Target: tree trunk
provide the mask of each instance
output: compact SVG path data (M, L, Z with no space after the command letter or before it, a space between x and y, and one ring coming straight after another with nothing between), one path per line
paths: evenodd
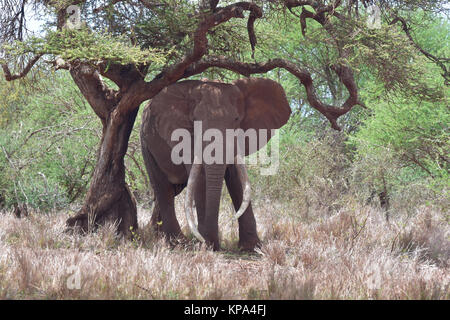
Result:
M103 224L107 221L111 221L117 223L119 232L128 237L131 236L131 230L137 230L137 215L136 204L134 198L125 182L125 174L124 157L128 146L128 142L138 110L138 107L126 115L122 115L116 110L112 111L104 123L103 134L100 146L97 163L89 189L83 206L79 211L76 216L68 219L67 224L70 229L77 228L84 232L94 230L99 225Z

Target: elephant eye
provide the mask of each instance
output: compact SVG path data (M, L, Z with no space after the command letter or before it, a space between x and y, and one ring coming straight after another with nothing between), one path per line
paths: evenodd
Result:
M238 121L239 119L239 117L235 117L235 119L233 120Z

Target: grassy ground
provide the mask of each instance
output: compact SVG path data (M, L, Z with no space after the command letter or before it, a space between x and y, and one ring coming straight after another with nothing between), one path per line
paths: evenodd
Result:
M145 227L150 217L149 210L139 209L140 228L132 242L115 238L113 225L102 227L98 232L83 236L63 234L66 212L32 213L28 218L18 219L7 211L0 215L0 298L9 299L266 299L449 299L450 228L447 214L424 207L419 209L414 217L393 217L386 223L383 211L375 208L350 205L334 215L304 219L298 218L282 206L264 202L255 205L255 213L263 246L258 255L242 255L237 249L237 223L231 220L231 207L229 201L224 201L221 219L222 252L213 252L199 246L172 249ZM180 224L185 227L184 214L179 214ZM178 199L178 212L182 213L182 199Z

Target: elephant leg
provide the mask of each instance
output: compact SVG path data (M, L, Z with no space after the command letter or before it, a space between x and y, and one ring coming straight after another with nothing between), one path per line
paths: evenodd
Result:
M246 251L253 251L256 247L260 245L260 240L257 234L256 225L256 221L253 212L251 202L248 207L241 217L238 219L239 227L239 247ZM239 209L243 198L243 194L242 185L240 181L239 176L237 169L235 165L230 165L227 169L225 175L225 179L228 190L234 206L235 210Z
M153 228L158 231L162 231L159 227L159 222L162 221L158 200L155 198L154 202L155 201L153 210L150 223Z
M151 183L154 190L156 203L151 220L151 224L164 233L169 239L174 238L182 238L184 237L176 217L174 204L174 200L178 187L169 182L167 177L157 165L153 157L149 153L145 160Z

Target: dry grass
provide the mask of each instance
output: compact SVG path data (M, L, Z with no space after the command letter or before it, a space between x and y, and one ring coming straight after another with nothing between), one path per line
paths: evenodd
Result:
M236 247L237 237L237 224L231 220L231 207L229 201L224 201L221 219L221 234L224 250L216 254L197 245L190 248L170 248L146 227L150 215L148 210L139 209L140 229L132 242L116 238L113 225L102 227L98 232L84 236L63 234L66 215L61 212L31 214L27 219L17 219L8 211L0 216L0 298L9 299L268 299L449 299L450 228L447 214L426 208L418 209L414 217L392 217L389 223L384 220L384 213L375 208L353 205L330 216L304 219L284 210L283 206L264 203L255 205L259 231L264 244L259 255L247 255L239 253ZM67 284L72 281L79 270L80 289L69 289ZM180 222L185 225L183 215L179 214Z

